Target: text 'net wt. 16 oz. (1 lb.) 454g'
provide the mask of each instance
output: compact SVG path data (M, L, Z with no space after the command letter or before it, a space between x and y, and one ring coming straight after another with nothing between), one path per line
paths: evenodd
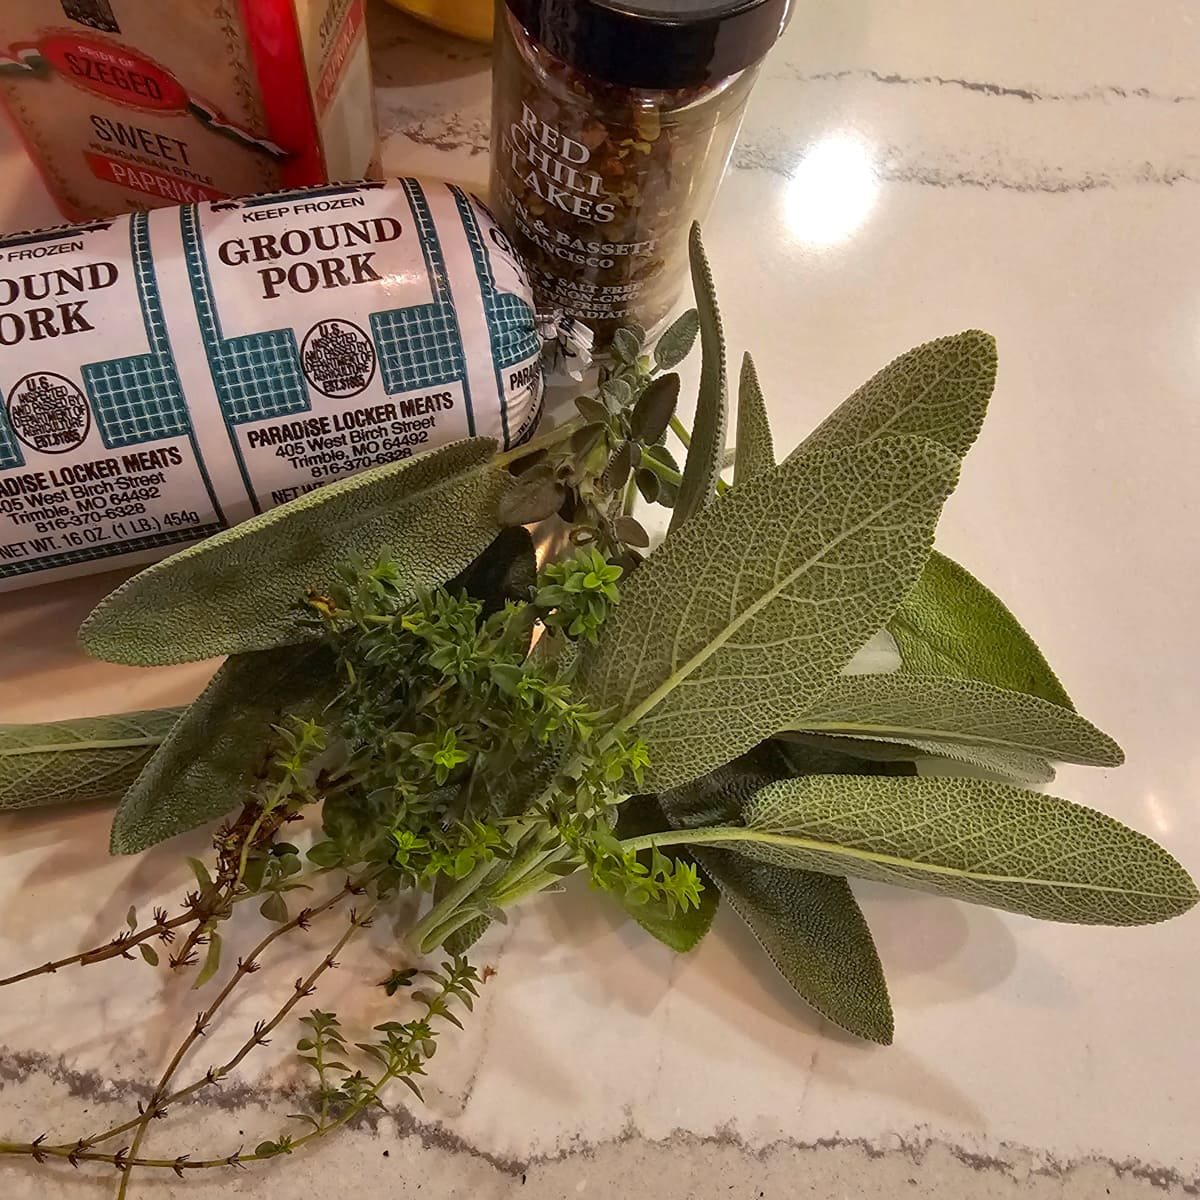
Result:
M0 590L154 559L348 474L478 434L512 447L528 436L540 416L543 389L538 328L524 268L483 205L457 186L405 179L213 202L20 235L0 241Z

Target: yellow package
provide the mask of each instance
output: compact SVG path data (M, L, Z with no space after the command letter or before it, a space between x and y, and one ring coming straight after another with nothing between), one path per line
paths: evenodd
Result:
M494 5L491 0L390 0L396 7L449 32L477 41L490 41L493 34Z

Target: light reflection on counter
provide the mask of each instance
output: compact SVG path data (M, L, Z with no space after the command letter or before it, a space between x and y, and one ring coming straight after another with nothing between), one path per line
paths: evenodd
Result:
M784 194L785 221L790 233L798 242L816 248L830 247L848 238L866 222L878 198L879 180L870 149L861 139L838 131L815 142L797 165Z
M1169 834L1175 825L1168 809L1155 793L1145 793L1143 805L1150 823L1157 834Z

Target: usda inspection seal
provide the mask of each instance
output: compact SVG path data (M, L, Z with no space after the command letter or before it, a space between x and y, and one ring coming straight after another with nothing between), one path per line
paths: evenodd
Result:
M7 398L7 412L13 430L19 440L29 448L46 454L63 454L78 448L87 439L91 424L91 413L86 397L75 383L59 374L47 372L36 372L23 377L14 384Z
M365 390L373 378L376 367L376 353L371 339L360 327L349 321L341 319L329 319L314 325L305 336L301 349L302 369L311 386L323 395L333 399L349 398Z

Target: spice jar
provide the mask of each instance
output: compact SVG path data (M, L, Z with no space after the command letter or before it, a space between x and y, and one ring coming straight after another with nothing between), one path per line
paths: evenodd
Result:
M686 275L688 231L692 222L705 216L727 165L758 65L785 24L790 0L619 0L498 0L495 39L492 193L501 221L530 266L539 302L590 324L602 349L621 325L639 324L652 333L671 312Z

